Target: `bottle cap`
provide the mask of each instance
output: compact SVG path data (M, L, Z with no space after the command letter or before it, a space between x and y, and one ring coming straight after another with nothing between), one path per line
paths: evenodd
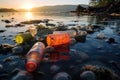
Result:
M27 71L32 72L35 70L36 70L37 66L38 65L34 62L31 61L27 62L26 67Z

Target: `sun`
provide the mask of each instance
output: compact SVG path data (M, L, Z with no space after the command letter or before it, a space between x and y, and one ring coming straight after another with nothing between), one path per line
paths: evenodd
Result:
M25 4L24 7L26 10L31 10L33 7L33 5L31 4Z

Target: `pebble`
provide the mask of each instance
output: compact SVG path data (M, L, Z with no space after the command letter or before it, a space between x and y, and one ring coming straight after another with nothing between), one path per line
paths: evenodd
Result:
M96 37L98 39L106 39L106 38L105 34L104 34L100 33L102 34L97 34Z
M12 24L4 26L7 28L14 27L14 25L10 25Z
M2 33L6 31L7 30L0 30L0 33Z
M84 71L81 75L80 73L80 78L83 80L96 80L96 76L95 76L94 72L90 71Z
M23 50L22 46L17 46L13 48L12 51L13 54L20 54L24 51Z
M75 40L78 42L85 42L86 40L87 32L85 31L81 31L78 33L79 34L75 36Z
M76 42L77 41L73 38L71 38L70 41L70 45L74 45Z
M11 80L33 80L33 76L29 73L26 71L21 70L20 72L19 72L14 76L13 77Z
M3 69L3 66L4 65L0 64L0 73Z
M53 74L57 73L60 69L60 67L56 65L52 65L50 68L50 72Z
M67 73L65 72L61 72L57 73L54 77L53 80L72 80L71 76Z
M112 43L116 43L114 38L110 38L106 41L111 44Z

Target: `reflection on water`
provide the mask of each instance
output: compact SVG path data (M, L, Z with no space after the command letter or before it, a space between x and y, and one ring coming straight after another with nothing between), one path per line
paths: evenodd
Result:
M25 15L27 20L29 20L33 19L33 15L32 12L26 12L26 14Z

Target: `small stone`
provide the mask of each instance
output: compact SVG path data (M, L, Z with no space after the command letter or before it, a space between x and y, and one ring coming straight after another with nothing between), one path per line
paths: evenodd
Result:
M10 57L8 57L3 60L4 63L12 61L12 58Z
M7 28L14 27L14 25L6 25L5 27Z
M3 69L3 66L4 65L0 64L0 73Z
M75 36L75 40L78 42L85 42L86 40L87 32L85 31L81 31L78 33L79 34Z
M17 46L13 48L12 51L13 54L20 54L24 51L23 50L22 46Z
M106 36L103 34L97 34L96 37L98 39L106 39Z
M13 76L12 80L33 80L33 76L29 73L26 71L20 70L22 71L18 72L18 74L14 76Z
M70 41L70 45L74 45L76 42L77 41L73 38L71 38Z
M53 80L72 80L71 76L67 73L65 72L61 72L57 73L54 77Z
M84 71L81 75L80 73L80 78L83 80L96 80L96 76L95 76L94 72L90 71Z
M56 65L52 65L50 68L51 73L53 73L53 74L58 72L60 69L60 67Z
M3 21L6 23L11 23L11 21L7 20Z
M112 43L116 43L114 38L110 38L106 41L111 44Z
M0 33L2 33L6 31L7 30L0 30Z

